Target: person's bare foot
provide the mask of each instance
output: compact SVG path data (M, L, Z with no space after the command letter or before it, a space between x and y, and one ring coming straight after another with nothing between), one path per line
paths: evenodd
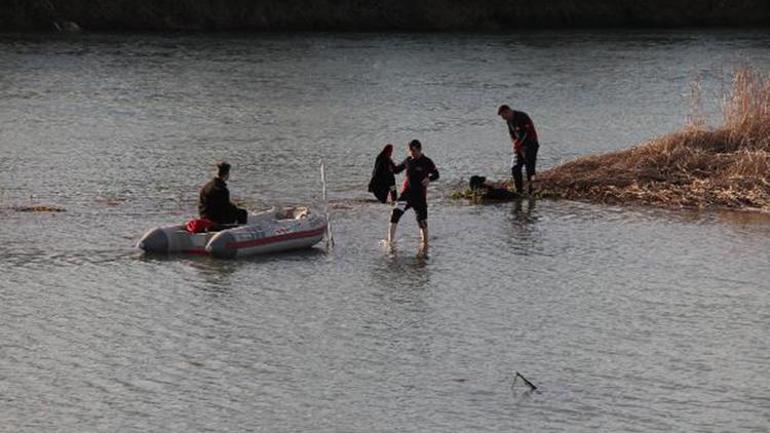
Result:
M429 244L425 242L420 242L419 244L417 253L418 257L427 257L427 256L429 249Z

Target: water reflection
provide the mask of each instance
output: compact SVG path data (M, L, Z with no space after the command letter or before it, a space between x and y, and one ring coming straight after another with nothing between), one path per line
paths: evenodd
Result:
M525 200L515 200L512 204L510 213L508 217L510 224L510 237L511 245L516 253L524 255L528 255L532 254L538 250L542 243L542 236L538 228L538 224L539 216L536 210L536 200L533 196Z
M194 270L198 281L204 283L201 288L205 291L218 295L225 294L229 291L232 280L232 275L239 269L239 263L232 261L219 260L211 257L201 257L190 260L186 263L188 267Z
M377 257L372 268L371 281L375 303L369 310L371 314L367 319L367 327L372 330L376 330L375 339L386 342L381 356L390 365L400 365L403 371L411 370L413 365L420 365L430 358L432 347L429 324L433 311L430 300L431 270L428 259L409 250L403 251L394 248L387 251L384 257Z
M397 287L406 287L420 289L427 287L430 282L430 277L429 258L427 254L427 249L418 248L416 253L401 251L395 247L391 247L387 252L383 266L378 273L383 274L387 280L393 282L392 286Z
M721 211L716 213L716 219L721 223L727 223L736 227L748 229L759 233L770 234L770 214L757 212L747 212Z
M168 268L169 266L176 265L183 271L183 278L191 284L200 287L204 290L220 293L225 292L230 285L232 276L239 268L239 263L236 261L222 260L206 256L174 255L137 253L137 260L163 268Z
M531 197L527 199L520 199L513 201L512 212L511 210L512 219L515 223L519 223L523 225L530 224L537 222L537 215L533 213L536 207L536 197ZM526 200L526 207L523 205Z

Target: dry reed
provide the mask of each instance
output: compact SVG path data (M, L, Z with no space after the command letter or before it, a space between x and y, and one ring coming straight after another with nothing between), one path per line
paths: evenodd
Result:
M615 203L630 203L651 204L675 207L724 208L748 208L770 211L770 75L761 74L749 68L743 68L736 71L731 92L725 102L723 125L709 130L699 119L692 120L681 130L627 150L604 155L584 157L551 169L541 174L538 180L540 193L545 196Z

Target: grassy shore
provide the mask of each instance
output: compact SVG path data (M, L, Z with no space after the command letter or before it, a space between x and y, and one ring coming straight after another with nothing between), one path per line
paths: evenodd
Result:
M747 69L736 71L731 93L726 101L723 124L715 128L707 128L703 122L695 121L678 131L627 150L604 155L584 157L543 172L538 178L538 189L543 196L611 203L633 203L677 207L754 209L770 212L770 76Z
M694 1L678 0L513 0L506 1L480 0L472 2L453 0L162 0L145 1L125 0L3 0L0 4L0 31L47 31L78 28L103 31L131 30L262 31L311 30L362 31L406 30L411 31L446 31L450 30L497 31L536 28L668 27L695 26L770 26L770 4L766 0Z

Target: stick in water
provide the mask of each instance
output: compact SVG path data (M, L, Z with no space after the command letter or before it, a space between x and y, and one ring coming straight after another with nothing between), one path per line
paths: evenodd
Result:
M536 390L538 388L518 372L516 372L516 374L514 378L514 385L516 380L516 379L520 377L532 390Z
M326 189L326 185L325 166L323 160L321 160L320 165L322 188L322 196L324 204L324 209L325 215L327 222L326 234L327 238L327 249L329 246L333 247L334 243L331 220L329 215Z

